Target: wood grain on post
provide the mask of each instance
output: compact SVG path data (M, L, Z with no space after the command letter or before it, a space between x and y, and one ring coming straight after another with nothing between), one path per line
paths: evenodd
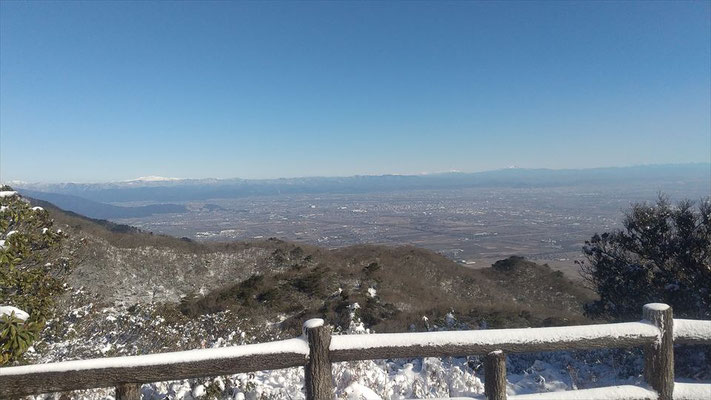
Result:
M305 369L305 374L306 400L332 400L333 396L333 390L330 353L331 332L329 327L325 325L323 319L311 319L304 323L303 329L308 341L309 347L309 359Z
M489 353L485 356L484 366L485 372L485 394L487 400L506 400L506 357L502 350L497 350Z
M644 373L645 379L649 385L659 393L659 400L672 400L674 385L673 319L672 308L666 304L658 303L650 303L643 306L643 319L648 321L659 329L661 332L659 340L654 343L646 345L644 349L645 356Z
M140 400L141 396L141 384L131 383L124 383L116 386L115 391L115 400Z

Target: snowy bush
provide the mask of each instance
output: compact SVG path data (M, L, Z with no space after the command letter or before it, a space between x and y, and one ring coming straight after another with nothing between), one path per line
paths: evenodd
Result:
M44 264L43 251L57 246L62 236L60 232L54 232L50 229L52 224L47 212L39 207L33 207L8 187L0 187L0 308L15 309L10 312L0 312L0 365L18 360L30 347L42 328L45 322L51 315L53 307L53 296L63 291L62 280L52 274L55 270L51 264Z

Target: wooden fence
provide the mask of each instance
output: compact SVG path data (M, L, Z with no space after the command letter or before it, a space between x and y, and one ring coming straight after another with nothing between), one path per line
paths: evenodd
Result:
M642 388L639 397L671 400L674 395L674 344L711 344L711 321L673 319L671 306L656 303L644 305L641 322L560 327L357 335L331 335L330 328L320 319L309 320L304 325L304 336L297 338L260 344L125 357L119 357L0 368L0 398L16 398L26 395L115 386L117 400L136 400L140 398L140 386L144 383L223 375L304 366L305 370L305 390L307 399L331 400L333 391L331 368L333 362L375 359L485 355L485 396L491 400L506 400L506 376L505 353L514 353L644 346L644 378L652 390ZM629 398L631 392L627 390L618 398ZM605 398L616 398L611 388Z

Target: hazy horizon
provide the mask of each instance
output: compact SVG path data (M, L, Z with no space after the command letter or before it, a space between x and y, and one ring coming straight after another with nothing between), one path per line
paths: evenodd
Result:
M370 174L338 175L285 176L258 178L246 178L235 176L218 177L214 176L192 177L173 177L148 174L127 179L96 181L74 181L70 180L62 181L29 181L17 179L0 180L0 184L49 184L94 184L140 182L161 182L195 180L243 180L248 181L302 179L334 178L372 177L395 176L421 176L451 174L475 174L515 169L531 171L579 171L634 168L655 167L699 166L708 165L711 169L711 162L689 162L685 163L661 163L645 164L600 166L585 168L547 168L512 166L471 171L461 171L457 170L426 172L407 174L392 173Z

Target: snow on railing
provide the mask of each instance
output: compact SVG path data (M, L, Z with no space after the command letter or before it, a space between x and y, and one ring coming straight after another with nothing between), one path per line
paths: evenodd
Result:
M232 374L304 366L305 370L306 399L332 399L331 362L394 358L467 355L485 355L485 392L488 400L506 400L505 353L644 346L645 356L644 377L650 387L624 386L551 393L542 397L536 395L514 396L510 399L566 398L571 399L654 399L665 400L694 398L700 393L711 393L711 385L674 384L673 341L684 344L711 344L711 321L673 320L671 307L663 304L648 304L643 309L643 322L560 327L464 331L331 336L330 327L319 319L307 321L304 325L304 337L260 344L125 357L119 357L0 368L0 398L11 398L25 395L116 386L116 400L136 400L140 398L140 385L144 383Z
M711 342L711 321L703 320L679 319L674 319L674 339L675 343L684 344L703 344Z
M418 357L436 356L451 356L465 354L486 354L495 350L501 350L507 353L513 353L600 348L621 348L638 346L654 342L659 337L659 330L655 326L645 322L537 328L477 330L469 331L453 331L377 334L351 336L347 335L333 336L331 343L331 362L371 359Z
M44 364L21 366L1 369L0 376L22 375L59 372L57 373L74 372L101 369L141 368L151 368L161 366L170 366L177 369L181 364L194 363L219 362L225 360L231 361L253 357L266 357L276 354L280 355L289 354L294 355L299 365L303 365L309 353L309 346L303 338L285 340L265 343L228 347L192 350L134 356L112 357L84 360L78 360Z
M223 375L264 370L280 369L305 365L309 354L309 346L303 337L273 342L220 348L203 349L134 356L104 358L12 367L0 368L0 399L22 395L117 386L117 400L122 398L131 399L131 396L123 396L118 393L139 391L129 388L135 384Z

